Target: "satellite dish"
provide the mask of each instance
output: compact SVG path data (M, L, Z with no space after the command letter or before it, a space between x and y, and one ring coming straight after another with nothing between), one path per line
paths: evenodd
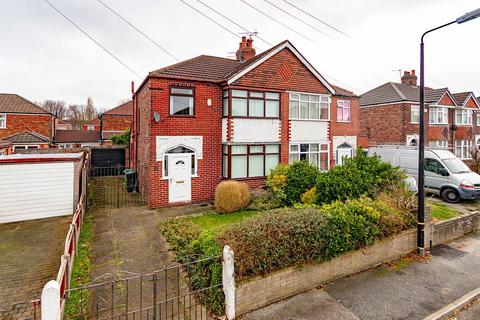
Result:
M154 112L154 119L156 123L159 123L160 121L160 114L158 112Z

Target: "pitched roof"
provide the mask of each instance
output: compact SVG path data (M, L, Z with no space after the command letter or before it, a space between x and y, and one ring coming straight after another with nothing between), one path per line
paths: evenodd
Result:
M201 55L188 60L187 60L153 71L148 74L151 76L166 77L170 78L201 81L219 83L225 80L228 74L234 70L239 66L240 62L236 60L224 58L205 55Z
M133 101L131 100L122 104L103 113L102 116L105 115L129 115L133 116Z
M56 132L55 141L57 143L71 143L94 142L98 142L100 139L100 131L88 130L87 131L83 130L60 130Z
M248 72L250 67L255 67L256 64L262 63L263 58L267 59L278 51L287 48L291 50L321 82L332 92L336 91L323 77L300 53L287 39L248 60L243 62L237 60L212 56L206 55L202 55L150 72L149 76L163 77L186 80L201 81L220 83L227 81L232 82L243 75L243 73ZM342 92L346 93L347 91L343 89Z
M460 93L456 93L452 94L453 97L455 101L458 105L463 105L465 102L467 98L471 93L472 92L462 92Z
M49 138L35 132L31 131L27 131L23 132L17 133L7 137L3 138L3 140L8 141L14 143L47 143L51 141Z
M420 93L419 91L419 87L400 83L389 82L362 94L360 100L360 106L385 104L390 103L410 101L411 102L419 102ZM445 92L449 92L447 88L434 89L430 88L425 88L425 101L428 103L433 103L438 102Z
M46 111L37 105L26 99L16 94L12 94L0 93L0 113L24 113L47 114L51 114Z

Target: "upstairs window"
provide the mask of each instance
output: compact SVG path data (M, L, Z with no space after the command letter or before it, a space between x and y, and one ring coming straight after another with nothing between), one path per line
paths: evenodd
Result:
M188 88L170 87L170 115L177 116L194 116L194 88Z
M6 128L6 114L0 114L0 128Z
M350 122L351 120L351 106L350 101L346 100L338 100L337 103L337 122Z
M429 121L430 124L448 124L448 108L446 107L430 107L429 116L430 120Z
M273 92L265 92L231 89L230 91L231 95L231 116L236 117L250 117L259 118L263 117L272 118L279 118L280 114L280 94ZM225 90L223 94L223 116L228 116L229 114L228 90Z
M410 110L411 111L410 120L411 123L417 124L419 123L420 113L420 107L417 105L411 105Z
M297 119L320 120L329 120L329 114L330 98L327 96L315 94L310 94L290 93L289 98L289 109L290 119Z
M456 124L459 125L472 125L472 110L468 109L457 109L456 112Z

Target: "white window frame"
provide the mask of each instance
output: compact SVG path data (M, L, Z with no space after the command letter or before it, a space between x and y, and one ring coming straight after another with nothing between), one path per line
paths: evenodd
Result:
M326 142L307 142L303 143L299 142L300 143L290 143L289 148L289 162L290 164L296 161L300 160L300 155L302 154L306 154L308 159L308 163L312 163L310 157L311 154L318 154L318 163L317 168L322 171L328 171L330 168L330 143ZM323 153L327 154L327 166L326 170L324 170L319 167L321 159L321 154ZM305 152L301 152L301 146L299 146L303 144L308 144L309 146L309 150ZM318 151L311 151L311 145L318 145ZM326 150L322 150L321 146L326 144L327 148ZM292 159L291 155L298 155L298 159ZM292 146L296 146L297 151L292 151Z
M456 109L455 112L455 124L460 125L472 125L473 110L469 109ZM458 121L458 117L460 114L461 121Z
M347 123L351 122L352 116L351 101L349 100L338 100L337 103L337 122L340 122ZM343 117L343 112L346 108L348 111L348 120L339 120L338 117L338 109L342 109L342 119Z
M419 124L420 112L420 106L418 105L411 105L410 108L410 123L415 124ZM414 114L417 118L417 121L413 121L414 117Z
M6 129L7 125L7 115L5 113L1 113L0 115L0 119L4 119L2 120L0 120L0 129Z
M480 115L479 110L476 110L475 117L476 115L476 125L479 126L480 126Z
M432 148L447 149L448 147L448 140L432 140L430 141L429 142L429 147Z
M471 140L455 140L455 155L461 159L463 160L467 160L472 159L471 156L470 151L473 145Z
M448 125L448 107L444 107L437 106L433 107L429 107L429 124L446 125ZM444 118L442 122L440 118L440 117Z
M90 131L96 130L95 129L95 125L89 125L91 124L87 125L87 130Z
M20 147L23 147L21 148L19 149L21 150L36 149L40 149L40 146L38 145L13 145L13 151L14 151Z
M58 145L59 149L72 149L74 146L74 144L60 144Z
M330 95L310 93L300 92L289 92L289 119L294 120L322 121L330 121L330 113L331 99ZM310 118L310 103L315 102L310 100L314 96L319 97L319 118ZM309 107L308 108L308 118L300 118L300 102L307 102ZM296 101L299 105L299 117L290 117L291 111L291 101ZM327 119L321 119L322 115L321 110L322 110L321 105L323 103L327 103ZM301 95L308 95L308 101L301 100ZM298 99L293 97L298 96ZM327 101L322 101L323 98Z

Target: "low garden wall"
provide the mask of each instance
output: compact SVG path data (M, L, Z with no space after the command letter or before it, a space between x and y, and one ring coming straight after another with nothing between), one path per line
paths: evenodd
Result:
M265 276L259 276L237 283L235 310L238 316L313 288L327 282L353 274L373 267L386 261L398 258L416 250L416 230L412 229L379 241L368 247L342 255L322 264L310 264L299 267L289 267L269 274ZM448 242L480 229L480 212L472 212L472 213L441 222L432 223L426 231L430 230L430 239L433 246Z
M236 315L238 316L315 287L323 283L330 281L364 270L368 269L386 261L394 259L416 250L416 230L408 230L397 235L381 240L366 248L344 254L327 262L319 264L311 264L298 267L291 267L271 273L263 277L256 277L237 284L236 293Z
M431 226L431 245L434 246L447 242L448 242L480 229L480 211L476 211L469 214L464 215L440 222L433 223Z

